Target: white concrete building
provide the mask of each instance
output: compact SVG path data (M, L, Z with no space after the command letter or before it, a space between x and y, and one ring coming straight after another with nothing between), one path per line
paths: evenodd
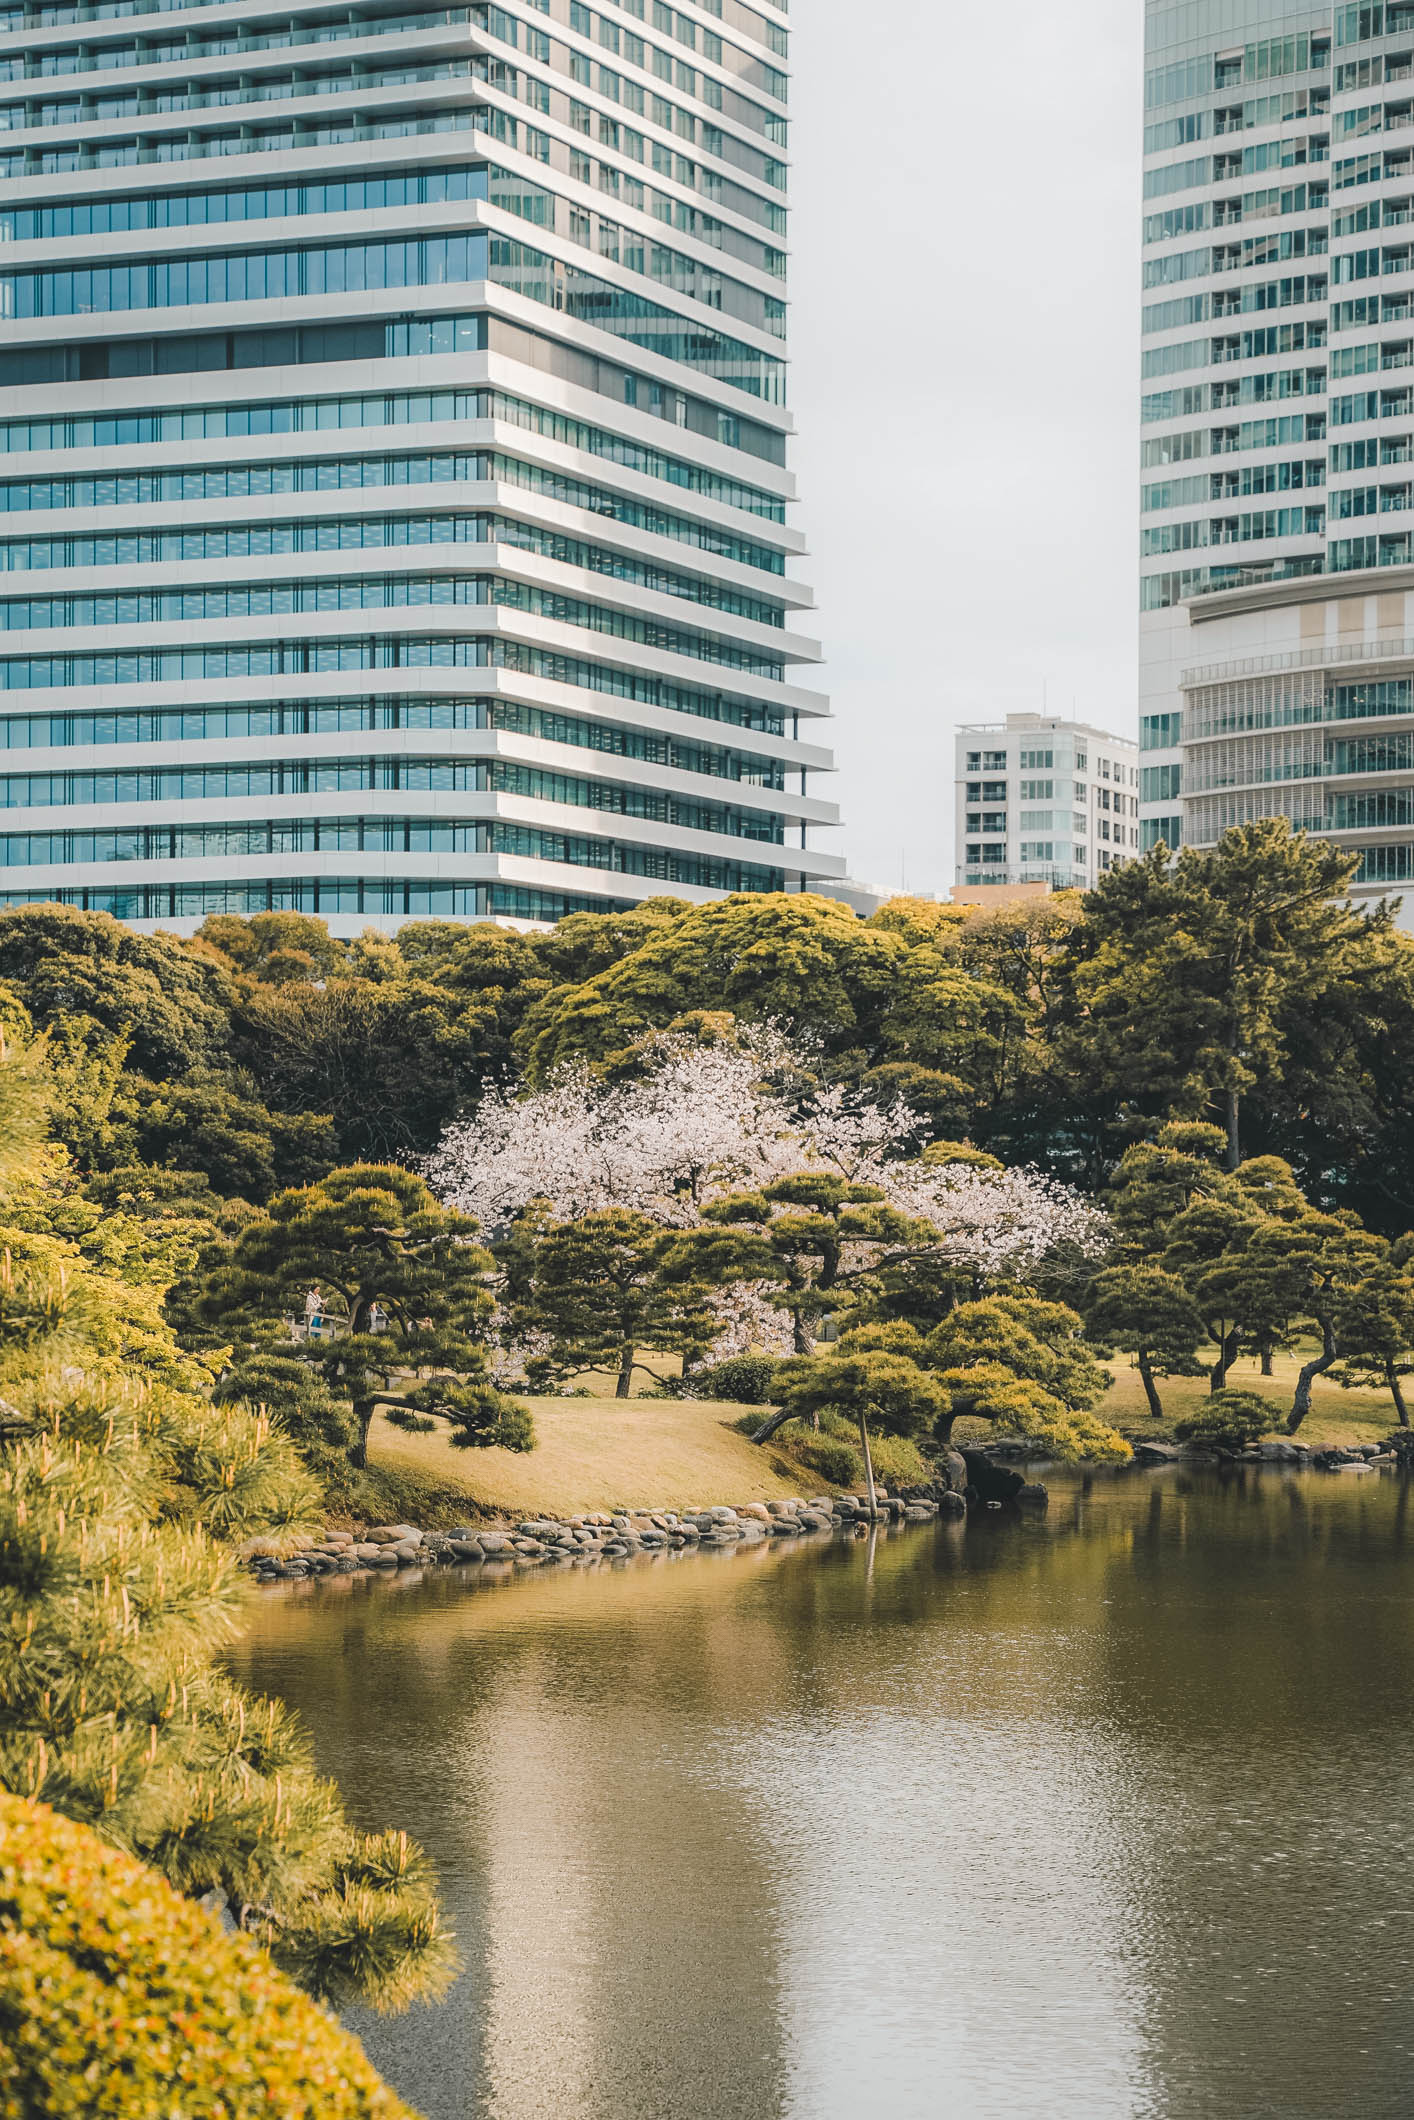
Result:
M518 0L437 8L254 0L0 6L0 566L3 903L54 898L184 930L213 910L308 909L345 934L421 914L539 920L671 894L802 888L845 867L807 842L836 812L821 796L823 698L808 687L810 594L796 578L785 404L786 15L776 0Z
M1304 8L1270 0L1147 0L1141 543L1141 794L1143 843L1212 845L1228 825L1277 813L1360 852L1356 893L1370 897L1414 879L1414 605L1414 6L1403 0Z
M1136 744L1092 725L1033 713L1011 713L1001 725L960 725L955 738L955 810L958 885L1045 883L1055 888L1090 888L1107 871L1135 857L1139 845L1138 756Z

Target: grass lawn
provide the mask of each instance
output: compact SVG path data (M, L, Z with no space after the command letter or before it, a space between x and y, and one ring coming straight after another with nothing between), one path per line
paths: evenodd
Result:
M531 1453L451 1449L445 1431L408 1435L376 1416L370 1435L370 1469L386 1484L385 1513L419 1522L452 1522L462 1513L521 1515L766 1500L825 1491L832 1483L794 1463L785 1449L753 1446L734 1425L746 1409L726 1402L599 1396L525 1398L534 1415L537 1443ZM1313 1391L1313 1409L1298 1435L1306 1443L1379 1441L1397 1425L1387 1392L1345 1389L1318 1378ZM1151 1422L1138 1373L1125 1354L1110 1359L1115 1382L1100 1411L1110 1423L1132 1437L1165 1433L1208 1394L1206 1377L1159 1380L1166 1420ZM1274 1376L1263 1379L1256 1359L1237 1361L1229 1374L1232 1385L1272 1399L1272 1434L1283 1434L1299 1364L1296 1356L1277 1356ZM959 1443L981 1442L992 1432L985 1423L961 1422L954 1438Z
M536 1448L524 1454L498 1449L454 1450L445 1433L405 1434L377 1415L370 1433L370 1465L462 1491L479 1509L516 1515L744 1502L826 1491L819 1474L797 1468L771 1446L756 1447L733 1426L745 1410L738 1405L703 1400L525 1397L535 1420Z
M1347 1389L1319 1377L1313 1386L1312 1409L1296 1439L1307 1444L1379 1441L1396 1429L1397 1420L1391 1396L1384 1390ZM1130 1435L1164 1432L1208 1395L1207 1377L1158 1379L1165 1420L1163 1424L1151 1422L1139 1374L1123 1353L1109 1360L1116 1381L1100 1411L1115 1427ZM1272 1433L1284 1433L1300 1364L1297 1356L1277 1355L1272 1378L1263 1378L1257 1358L1238 1359L1229 1372L1230 1386L1269 1397L1273 1403Z

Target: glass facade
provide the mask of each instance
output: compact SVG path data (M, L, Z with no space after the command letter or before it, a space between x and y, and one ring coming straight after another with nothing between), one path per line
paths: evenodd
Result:
M1140 523L1142 844L1213 844L1228 827L1274 815L1358 852L1357 891L1409 879L1414 858L1414 756L1405 727L1414 675L1414 629L1404 603L1414 561L1414 255L1414 5L1408 0L1314 6L1286 0L1146 0Z
M196 925L208 910L303 906L345 931L419 917L541 919L673 893L807 889L844 867L808 842L835 814L814 778L832 763L811 732L827 703L810 689L786 456L787 18L772 0L586 7L576 0L330 15L314 4L272 22L246 0L200 5L0 7L0 576L1 902L52 897L138 921Z

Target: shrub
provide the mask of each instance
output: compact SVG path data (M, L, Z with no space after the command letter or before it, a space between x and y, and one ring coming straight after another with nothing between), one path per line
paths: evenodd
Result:
M1179 1439L1214 1443L1225 1447L1240 1448L1257 1440L1273 1428L1276 1411L1271 1402L1254 1393L1235 1389L1223 1389L1210 1395L1199 1408L1176 1424L1175 1432Z
M790 1454L805 1467L816 1472L834 1485L852 1489L863 1481L864 1469L862 1456L858 1448L845 1440L825 1434L808 1433L790 1438Z
M373 2120L415 2120L411 2112L378 2078L353 2038L274 1970L265 1952L246 1937L222 1935L213 1916L178 1896L160 1876L39 1803L0 1793L0 2114L59 2120L140 2120L177 2113L190 2120Z
M691 1376L683 1379L683 1388L688 1396L756 1406L769 1402L771 1378L778 1365L778 1358L759 1352L749 1352L732 1356L693 1372Z

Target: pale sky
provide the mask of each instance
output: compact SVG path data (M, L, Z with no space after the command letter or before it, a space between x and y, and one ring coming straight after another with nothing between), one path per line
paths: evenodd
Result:
M845 853L856 878L945 894L953 881L952 729L1041 705L1132 735L1136 725L1138 308L1143 0L1014 0L1012 5L801 0L793 16L792 391L801 504L794 515L811 543L804 571L819 600L812 622L828 659L815 683L832 695L843 831L816 839Z

